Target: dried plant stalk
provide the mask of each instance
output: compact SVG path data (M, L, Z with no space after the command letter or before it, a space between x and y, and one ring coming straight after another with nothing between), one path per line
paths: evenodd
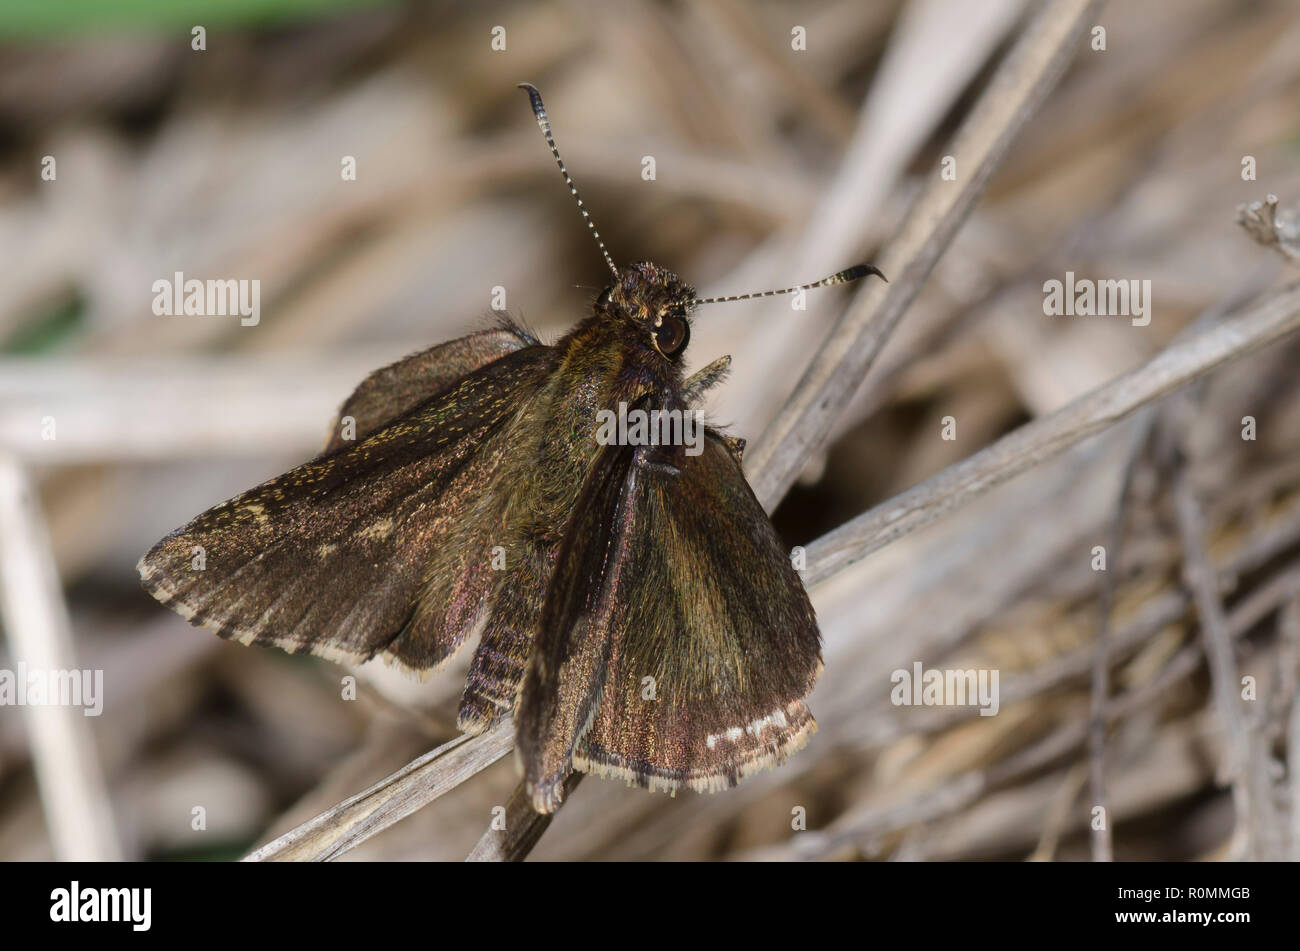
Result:
M1166 349L1144 365L1087 394L1053 414L1024 425L987 448L844 524L808 546L807 584L818 583L891 542L930 523L947 512L1127 417L1132 413L1235 358L1251 353L1300 328L1300 287L1290 286L1239 312L1212 329Z
M1005 60L949 148L958 163L960 183L942 181L936 174L910 211L900 232L889 241L878 264L893 283L864 287L818 353L786 405L747 459L755 493L769 510L775 506L813 453L824 445L841 410L848 404L874 361L967 216L1019 131L1055 86L1101 3L1096 0L1056 0L1045 5Z
M461 735L419 758L363 792L344 801L249 854L243 861L325 861L334 859L436 799L506 755L513 747L513 724L507 720L484 733L475 736Z
M15 660L25 663L32 672L77 671L69 622L46 527L32 486L20 465L9 455L0 454L0 611ZM106 787L89 723L79 706L52 704L23 706L42 801L55 856L61 860L110 861L122 858Z

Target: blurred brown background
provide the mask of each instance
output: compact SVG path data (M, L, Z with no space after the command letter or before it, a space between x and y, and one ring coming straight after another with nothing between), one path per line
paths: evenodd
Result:
M485 324L498 285L512 313L552 340L580 317L607 276L515 84L531 80L543 91L559 146L616 261L655 260L712 295L812 280L877 253L938 167L950 138L1038 3L917 0L470 3L166 2L44 4L15 0L0 15L0 455L35 486L68 606L75 665L105 670L105 710L70 756L101 781L106 810L42 795L23 714L0 707L0 859L53 858L60 824L92 821L124 858L231 858L323 810L454 735L454 709L470 650L424 685L368 664L355 702L341 700L339 666L225 643L155 606L137 585L134 562L154 541L201 510L318 452L336 408L370 368ZM1300 6L1288 1L1185 0L1104 7L1105 51L1081 45L1060 85L1028 125L865 383L829 451L813 460L774 518L792 546L809 540L1156 354L1204 311L1232 306L1297 273L1236 226L1236 205L1276 193L1285 207L1300 200ZM1089 854L1086 725L1100 582L1089 553L1111 538L1119 483L1143 432L1135 419L1075 448L814 589L828 668L811 702L822 731L789 764L723 795L664 797L593 780L582 783L535 851L535 858L1085 858ZM1200 634L1185 592L1167 475L1155 453L1138 467L1115 579L1112 691L1142 698L1110 727L1106 764L1117 859L1234 858L1243 841L1205 664L1159 679ZM1269 836L1286 855L1300 805L1286 750L1297 747L1295 571L1300 554L1300 346L1293 339L1217 372L1199 395L1193 438L1207 460L1196 479L1229 611L1262 589L1268 596L1239 634L1237 663L1261 685L1246 722L1268 775ZM688 356L692 369L731 352L733 377L709 399L711 415L752 440L774 415L850 296L841 289L810 293L806 312L781 301L722 305L699 312ZM361 859L461 859L517 781L508 758L351 853ZM1000 670L1000 715L892 706L890 672L916 663ZM1153 282L1153 320L1044 317L1042 284L1065 273ZM261 319L155 316L152 283L174 274L261 280ZM10 535L0 557L20 558L31 539ZM813 831L792 834L791 810L802 805ZM1256 441L1239 438L1246 414L1259 420ZM0 668L16 661L13 638L0 646ZM941 418L952 415L959 438L940 439ZM1258 181L1242 181L1243 156L1255 158ZM206 50L192 49L194 24L206 26ZM193 807L206 809L206 831L192 829Z

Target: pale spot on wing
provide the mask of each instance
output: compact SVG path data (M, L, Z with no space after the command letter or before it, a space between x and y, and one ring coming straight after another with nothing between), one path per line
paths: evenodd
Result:
M614 757L589 757L581 749L575 750L573 764L575 769L602 777L623 779L630 785L640 785L652 791L663 791L673 795L678 788L689 788L699 792L715 792L733 786L739 781L759 771L778 765L803 746L818 727L801 699L753 721L744 728L732 728L706 738L709 748L727 740L726 733L739 729L742 735L752 729L754 735L771 730L762 746L746 749L741 745L724 767L708 766L669 771L630 766Z
M383 539L388 537L392 530L393 526L393 522L391 518L386 518L378 521L367 527L359 532L359 537L369 539Z
M706 746L710 749L715 749L719 742L724 740L731 743L735 743L747 736L760 737L764 730L773 727L782 729L788 726L788 721L783 709L779 708L770 714L752 721L742 727L738 726L730 727L718 733L710 734L706 737Z

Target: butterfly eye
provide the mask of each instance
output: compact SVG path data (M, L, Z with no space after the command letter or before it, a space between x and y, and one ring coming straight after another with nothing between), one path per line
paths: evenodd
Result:
M684 318L670 313L664 313L654 330L654 339L657 349L666 357L672 357L679 353L685 346L689 339L689 326Z
M597 307L603 309L607 308L610 302L612 291L612 287L606 287L601 293L598 298L596 304Z

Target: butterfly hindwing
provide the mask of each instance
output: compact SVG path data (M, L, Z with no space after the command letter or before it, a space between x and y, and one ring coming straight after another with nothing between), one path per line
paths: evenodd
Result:
M554 350L538 345L514 350L446 386L437 380L438 392L376 429L373 414L364 435L205 512L161 541L140 562L141 579L151 594L193 622L229 638L359 663L377 655L416 671L432 670L445 661L468 635L480 613L489 582L492 540L501 538L501 492L493 489L509 476L517 430L532 423L526 417L529 400L553 370ZM366 398L372 414L409 401L409 395L400 399Z
M573 768L669 791L685 787L707 792L733 785L749 773L777 764L803 745L816 726L803 700L821 670L820 643L812 606L777 534L744 479L737 458L720 433L710 430L700 455L687 455L682 447L635 450L609 530L593 532L576 521L563 550L567 558L600 565L599 594L585 602L562 584L580 584L592 571L557 568L548 596L534 663L547 665L526 680L520 724L539 722L549 704L587 714L576 730L537 751L520 746L535 807L552 811L564 778L558 761L564 748L571 751ZM567 682L565 664L589 663L601 659L598 675ZM607 628L603 658L583 635L584 623ZM582 718L573 713L556 723L567 732ZM578 663L573 655L586 651L587 659Z

